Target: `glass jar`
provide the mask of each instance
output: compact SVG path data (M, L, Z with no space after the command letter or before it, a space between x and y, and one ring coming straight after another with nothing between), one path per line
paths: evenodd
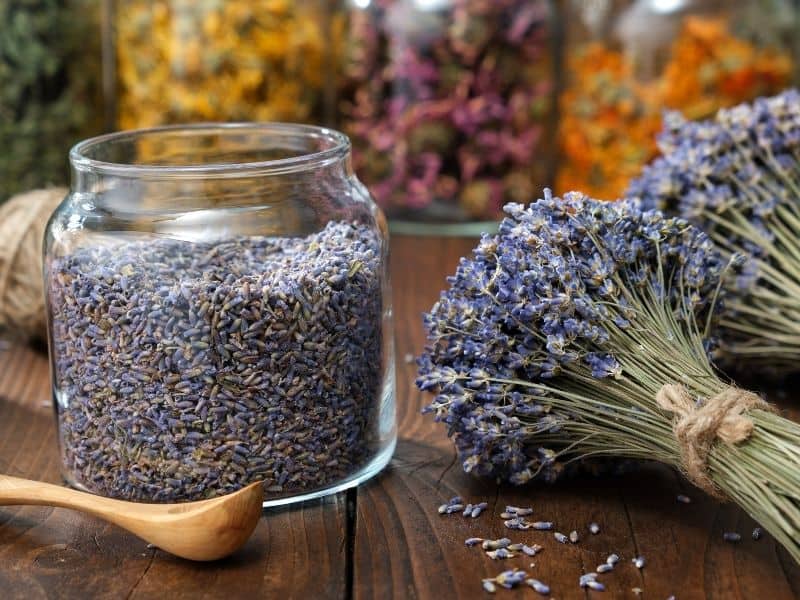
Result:
M79 143L70 153L73 175L71 191L48 223L45 245L45 277L53 386L64 478L73 486L105 496L147 502L189 501L226 493L263 480L267 506L308 499L351 487L378 472L388 461L395 445L394 369L385 219L352 171L349 140L343 134L319 127L281 124L205 124L110 134Z
M553 104L552 57L550 50L550 12L547 0L349 0L345 53L339 104L342 129L353 139L355 169L391 219L451 223L498 219L503 204L510 201L528 202L548 179L548 124Z
M117 70L116 107L119 127L123 129L197 121L287 121L320 123L330 121L333 104L333 77L338 37L327 0L295 2L288 0L126 0L114 2L114 12L106 26L113 30L116 41L111 62Z
M41 0L24 1L0 2L0 20L2 27L0 38L0 170L0 203L14 194L49 185L66 183L70 170L65 156L70 147L80 139L103 132L100 35L100 0L69 0L57 2Z
M693 120L708 117L722 107L728 107L764 95L773 95L796 81L796 39L798 31L798 12L790 0L744 0L736 3L713 0L642 0L615 2L608 0L569 0L564 3L566 83L560 96L559 163L556 179L557 191L579 190L599 198L615 199L624 193L628 183L656 153L656 137L660 130L663 109L677 109Z

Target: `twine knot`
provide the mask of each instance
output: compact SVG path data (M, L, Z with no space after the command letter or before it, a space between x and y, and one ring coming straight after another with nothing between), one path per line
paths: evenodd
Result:
M772 407L755 393L731 386L699 405L695 401L684 385L678 384L664 384L657 394L656 399L658 406L674 415L673 430L679 445L685 474L696 485L711 495L720 498L725 497L707 474L707 459L713 443L718 439L728 444L736 444L745 440L752 434L753 422L745 413L754 408L772 411Z

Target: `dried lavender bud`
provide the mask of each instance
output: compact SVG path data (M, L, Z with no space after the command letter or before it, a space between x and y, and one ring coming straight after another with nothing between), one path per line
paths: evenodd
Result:
M508 547L511 543L511 540L507 538L502 538L494 540L484 540L482 543L482 548L485 550L495 550Z
M465 545L469 547L471 547L481 543L484 541L483 538L473 537L465 539Z
M620 559L618 555L614 553L612 553L607 557L606 562L606 563L613 566L617 564L618 563Z
M569 537L570 542L574 544L578 542L580 538L577 531L573 530L574 531L570 532Z
M482 502L475 506L474 506L470 514L470 518L476 518L488 507L488 503Z
M528 586L532 588L538 593L542 595L550 595L550 587L537 579L529 578L524 581Z
M443 504L439 506L437 510L439 514L446 514L448 509L448 504Z
M468 517L471 515L473 508L473 504L469 503L470 504L467 504L463 511L463 516Z
M600 574L612 571L614 569L614 565L606 563L601 564L596 567L596 572Z
M513 543L508 546L507 549L511 551L519 551L523 549L524 544L520 543Z
M448 505L463 504L463 500L461 496L456 496L452 498L447 502Z
M501 559L512 558L517 555L511 552L506 548L500 548L496 550L490 550L486 552L487 556L494 560Z
M681 494L679 494L676 498L678 502L682 503L687 504L691 503L691 498L685 495Z
M445 514L452 514L457 512L461 512L464 508L464 505L460 504L451 504L453 505L448 505L445 510Z
M503 519L510 520L516 518L516 514L507 512L504 512L499 515Z
M528 556L534 556L543 548L536 544L532 546L525 545L523 544L521 548L522 552Z
M558 532L555 532L554 535L555 539L560 543L565 544L568 542L568 537L562 533Z
M588 586L589 582L595 581L597 577L597 573L591 572L582 575L579 579L579 586L583 588Z
M757 527L753 529L752 534L752 539L757 541L758 540L762 537L762 533L763 533L762 529L759 527Z
M639 556L632 559L633 564L637 567L635 568L642 569L645 565L645 558L641 556Z
M594 535L598 534L600 531L600 527L597 523L593 522L594 523L590 523L589 528L590 533Z
M534 525L530 523L523 518L516 517L512 519L504 521L504 525L506 528L518 530L528 530Z
M496 585L494 584L493 580L489 579L483 579L482 582L482 586L485 591L489 593L495 593L497 589Z
M74 250L51 261L47 269L49 302L56 317L52 324L53 357L61 449L65 470L71 480L97 494L130 500L161 502L203 499L234 491L255 481L263 481L268 498L321 489L356 473L377 451L382 380L381 242L367 227L349 223L330 223L320 232L297 238L240 237L210 242L193 242L164 238L142 242L123 238Z
M597 591L605 591L605 585L600 582L592 580L586 581L585 587Z
M524 581L527 576L526 572L518 569L504 571L495 578L495 581L506 589L510 589Z
M531 515L533 513L533 509L530 507L524 507L506 506L506 512L514 514L515 516L522 517Z
M729 542L738 542L741 540L741 536L739 533L733 532L725 532L723 535L723 540Z
M553 523L551 522L536 521L531 524L532 528L536 530L551 530L553 527Z

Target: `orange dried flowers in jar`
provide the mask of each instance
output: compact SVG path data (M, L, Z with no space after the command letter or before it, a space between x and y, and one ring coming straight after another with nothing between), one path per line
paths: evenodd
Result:
M777 1L720 3L685 0L640 0L627 3L616 12L585 0L573 0L565 16L568 27L566 34L566 84L560 96L559 153L556 188L561 191L580 189L596 197L615 199L623 193L628 183L656 153L655 138L660 128L663 109L677 109L693 119L708 117L718 109L777 92L793 83L795 72L792 47L798 14L791 4Z

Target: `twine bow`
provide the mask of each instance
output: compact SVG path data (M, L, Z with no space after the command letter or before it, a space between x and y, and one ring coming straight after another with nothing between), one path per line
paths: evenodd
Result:
M682 462L687 477L696 485L711 495L720 498L725 497L709 476L707 470L707 458L713 443L718 439L729 444L736 444L747 439L753 431L753 421L744 414L754 408L771 411L772 407L755 393L730 386L699 407L684 385L678 384L666 384L657 392L656 399L658 406L674 415L673 430L680 447Z

